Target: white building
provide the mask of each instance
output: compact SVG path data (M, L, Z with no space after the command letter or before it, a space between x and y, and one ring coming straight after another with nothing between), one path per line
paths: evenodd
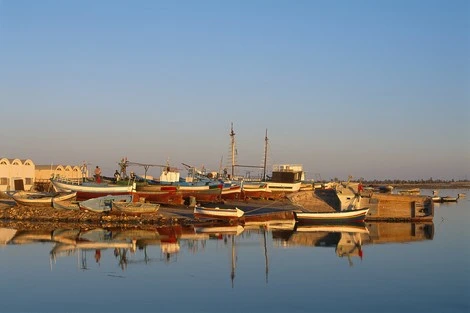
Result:
M26 190L30 190L34 185L35 171L35 165L32 161L28 159L24 160L16 159L0 158L0 191Z

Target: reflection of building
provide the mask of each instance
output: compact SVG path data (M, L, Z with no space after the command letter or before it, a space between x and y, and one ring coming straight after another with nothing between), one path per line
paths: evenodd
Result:
M34 183L35 171L35 164L31 160L27 159L26 160L14 159L0 158L0 191L26 190L30 190Z

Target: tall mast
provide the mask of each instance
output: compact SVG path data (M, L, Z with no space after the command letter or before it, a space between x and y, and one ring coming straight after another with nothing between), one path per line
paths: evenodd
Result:
M267 134L267 130L266 128L265 139L265 144L264 157L263 174L263 181L265 180L266 176L267 159L268 140Z
M234 175L235 161L235 150L236 152L235 145L235 134L233 128L233 123L231 123L231 130L230 134L231 140L231 176L233 180Z

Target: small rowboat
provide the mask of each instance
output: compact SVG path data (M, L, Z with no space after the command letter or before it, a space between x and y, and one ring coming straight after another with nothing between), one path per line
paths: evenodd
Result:
M111 211L113 203L117 202L130 203L132 200L132 195L110 195L106 196L95 198L79 202L79 206L81 210L86 210L100 213L105 212Z
M51 193L45 192L33 192L21 191L13 194L12 197L16 202L17 204L26 206L39 207L52 207L52 200L55 199L58 201L62 201L74 198L76 196L76 192L65 192L59 193L55 192Z
M336 212L294 212L294 215L297 222L312 223L339 223L360 222L364 221L369 210L369 208L363 208L365 209L348 210Z
M228 219L236 219L240 218L244 215L244 211L240 210L241 209L235 208L223 209L218 207L212 208L200 207L196 206L194 209L194 216L197 218L205 218Z
M115 202L115 200L112 204L112 208L111 213L112 213L137 216L142 214L155 213L159 210L160 204L147 203L139 202Z

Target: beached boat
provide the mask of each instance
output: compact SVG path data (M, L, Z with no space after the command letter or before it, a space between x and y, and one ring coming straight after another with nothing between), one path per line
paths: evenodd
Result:
M244 215L244 211L241 210L237 208L230 208L226 209L217 207L213 208L209 208L205 207L195 206L194 211L194 216L197 218L204 218L227 219L236 219L240 218Z
M267 199L272 197L272 191L269 190L268 187L267 183L263 182L243 182L242 189L242 197L245 199Z
M294 210L294 215L297 222L306 223L335 223L356 222L360 222L364 221L370 208L363 208L365 209L349 210L333 212L295 212Z
M160 204L156 204L139 202L120 202L112 201L112 208L111 213L127 215L135 215L133 216L144 214L155 213L159 210Z
M242 187L240 183L236 182L224 182L221 193L221 198L225 200L230 199L232 200L241 198Z
M71 199L62 200L59 198L53 198L52 200L52 204L53 208L63 210L79 210L79 208L80 208L77 200L73 198Z
M279 164L273 166L272 175L270 180L267 180L268 190L275 192L296 192L300 190L302 183L305 179L305 176L303 170L303 166L299 164Z
M77 191L77 200L87 200L93 198L109 195L118 195L129 194L134 188L135 190L135 185L132 183L128 185L121 185L105 183L85 182L81 182L64 179L59 177L51 178L51 182L57 191Z
M52 201L55 197L59 201L70 199L76 197L76 192L63 192L59 193L55 192L50 193L48 192L33 192L21 191L13 194L12 197L16 202L17 204L26 206L43 207L52 207Z
M132 201L132 195L108 195L106 196L94 198L79 202L79 206L81 210L86 210L96 212L109 212L112 208L113 202L128 203Z

